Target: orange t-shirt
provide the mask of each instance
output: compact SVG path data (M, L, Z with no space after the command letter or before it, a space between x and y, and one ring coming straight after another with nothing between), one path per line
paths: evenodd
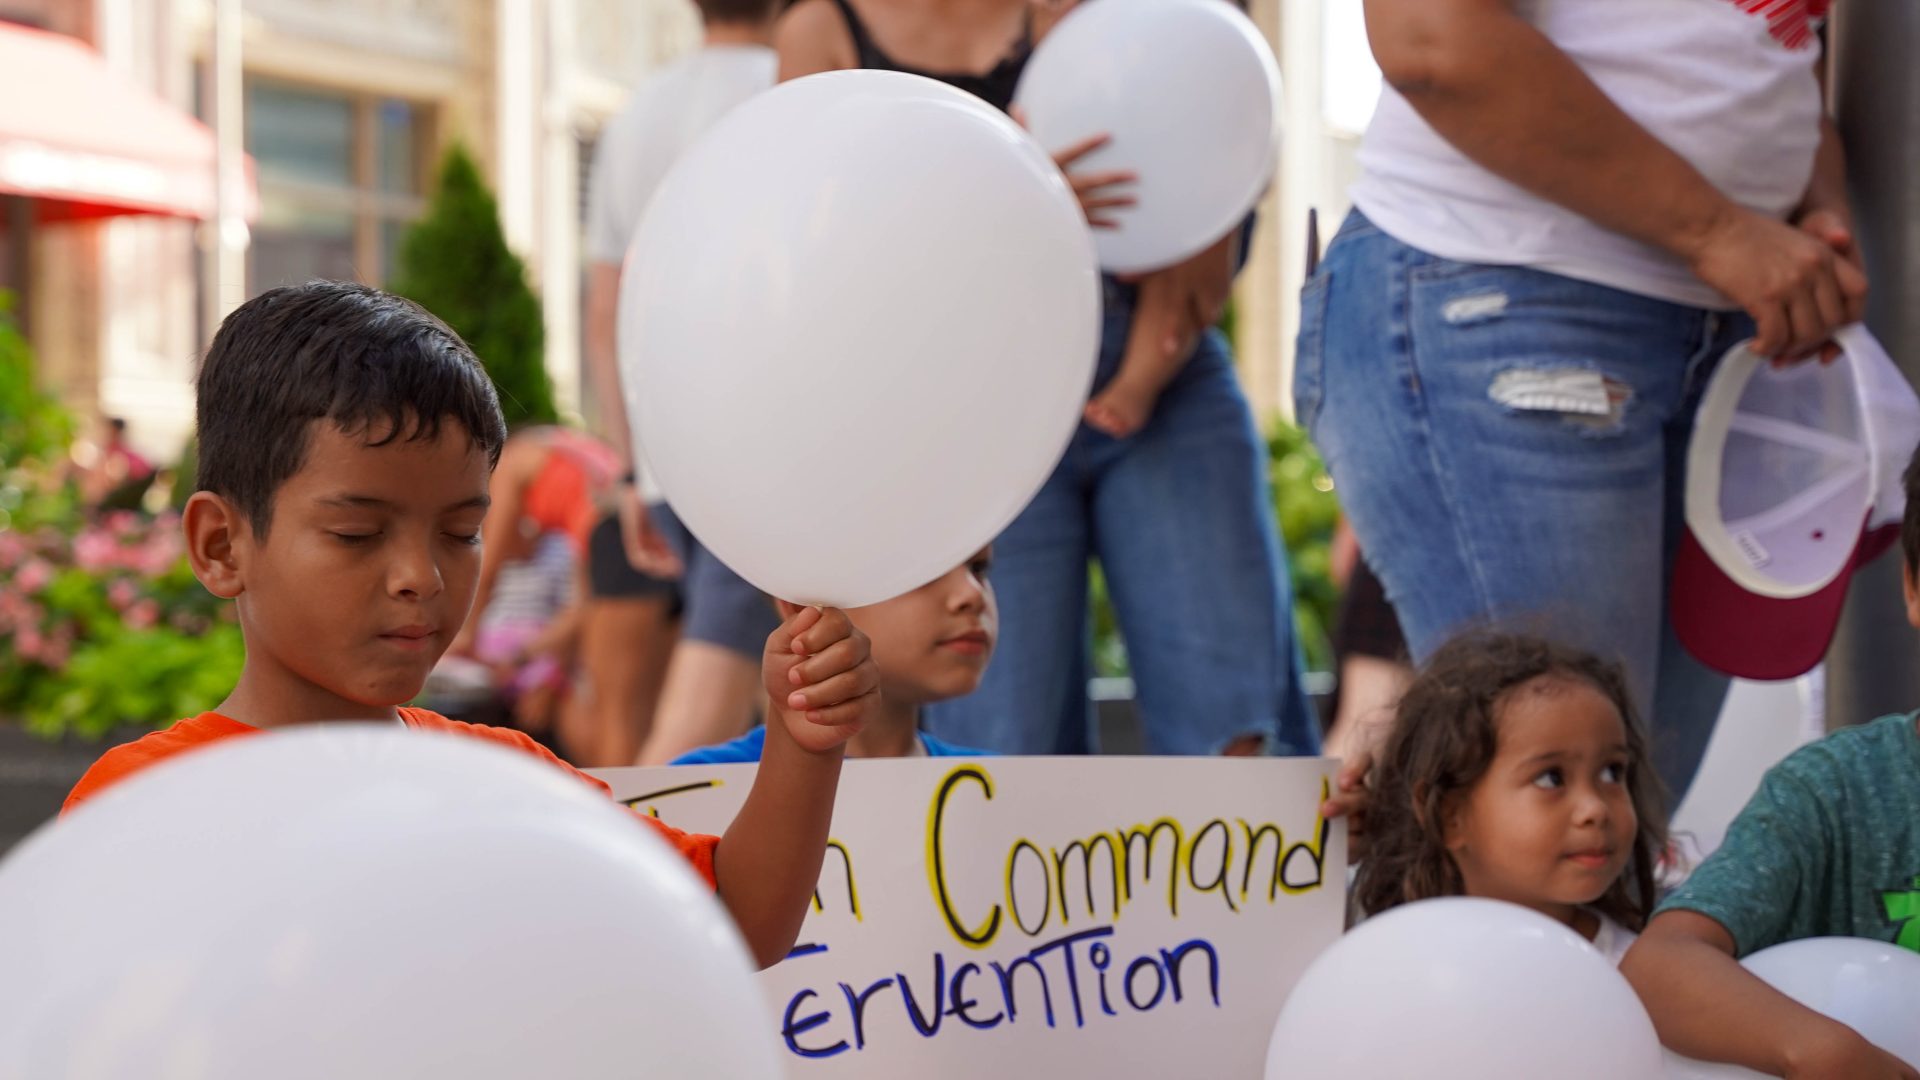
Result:
M206 712L107 751L82 777L62 805L63 814L117 782L171 756L231 737L260 734L263 730L217 713ZM456 722L425 709L399 708L401 720L415 730L443 732L482 739L527 753L567 772L611 798L611 789L602 781L573 768L521 731ZM683 832L636 811L635 816L652 828L684 855L710 887L715 885L714 857L718 837Z

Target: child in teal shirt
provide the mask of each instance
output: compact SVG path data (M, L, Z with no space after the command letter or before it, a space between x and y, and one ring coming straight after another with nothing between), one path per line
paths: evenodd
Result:
M1892 716L1838 732L1797 751L1771 770L1730 829L1726 841L1661 907L1622 965L1668 1047L1691 1058L1736 1063L1777 1077L1920 1080L1920 1072L1873 1046L1850 1028L1799 1005L1746 971L1737 960L1774 944L1817 936L1848 936L1877 939L1920 951L1920 713ZM1902 530L1904 590L1909 621L1920 628L1920 455L1905 474L1907 504Z

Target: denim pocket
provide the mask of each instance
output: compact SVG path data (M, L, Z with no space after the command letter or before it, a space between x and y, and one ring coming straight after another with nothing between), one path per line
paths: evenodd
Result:
M1319 417L1324 397L1325 344L1327 312L1333 273L1324 265L1303 287L1300 294L1300 326L1296 341L1293 381L1294 405L1296 422L1311 429Z

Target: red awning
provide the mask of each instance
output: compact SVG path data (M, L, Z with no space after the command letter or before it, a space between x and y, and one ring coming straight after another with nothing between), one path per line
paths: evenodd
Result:
M39 199L43 218L60 219L146 213L205 219L216 213L215 139L206 125L110 68L93 49L73 37L0 24L0 192ZM249 216L257 203L249 161L242 199Z

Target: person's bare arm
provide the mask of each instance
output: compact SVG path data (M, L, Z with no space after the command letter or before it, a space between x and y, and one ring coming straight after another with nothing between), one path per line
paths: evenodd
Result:
M619 263L595 262L589 268L585 338L589 379L599 402L597 413L602 436L627 463L637 464L633 436L620 377L617 343L618 303L623 269ZM675 578L682 572L677 554L653 526L636 486L622 479L613 495L627 561L637 570L658 578Z
M1370 41L1385 78L1436 131L1465 155L1497 175L1606 227L1684 258L1698 276L1748 311L1757 322L1756 348L1764 354L1793 357L1811 354L1840 324L1857 319L1864 309L1865 280L1827 245L1797 228L1743 208L1727 198L1678 153L1666 146L1614 104L1565 53L1515 12L1515 0L1365 0Z
M595 412L600 435L616 452L623 461L632 462L632 438L619 374L616 341L617 312L622 273L620 263L595 261L589 266L584 334L589 383L596 398Z
M531 483L535 472L544 462L547 449L529 442L523 437L509 441L489 482L490 504L483 524L481 565L474 594L462 628L448 648L453 655L471 655L477 638L478 624L484 615L500 571L505 562L522 554L523 544L518 534L526 487Z
M829 0L799 0L780 17L775 29L774 42L779 61L777 79L781 82L820 72L853 69L859 65L845 20Z
M1802 1006L1744 969L1735 958L1735 940L1718 921L1696 912L1676 910L1657 915L1623 960L1620 969L1642 999L1664 1044L1679 1054L1701 1060L1737 1064L1769 1075L1808 1080L1920 1080L1920 1074L1869 1043L1850 1028Z
M818 882L846 742L857 733L878 700L878 676L867 639L841 611L801 608L782 603L783 623L769 639L763 662L763 679L770 696L763 756L750 793L715 852L715 874L720 895L762 967L778 962L791 950Z

